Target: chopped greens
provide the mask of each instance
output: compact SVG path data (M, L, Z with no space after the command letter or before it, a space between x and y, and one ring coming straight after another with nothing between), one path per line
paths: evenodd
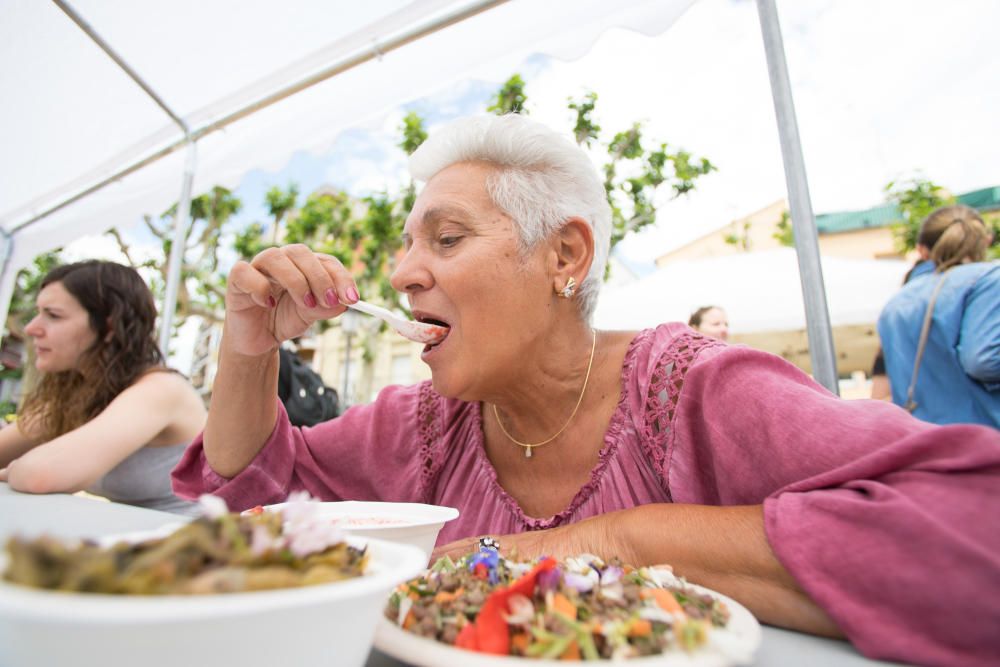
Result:
M481 553L454 560L441 558L424 575L400 585L390 597L384 616L410 632L455 646L487 653L544 659L590 660L617 659L659 654L672 650L691 652L706 644L711 629L727 626L730 610L717 598L694 589L664 568L631 568L614 561L609 564L594 556L585 555L559 562L547 557L533 563L519 563L498 557L485 564Z
M356 577L363 574L367 561L367 553L347 544L340 533L332 530L328 521L311 520L309 503L302 502L287 514L273 512L234 514L216 508L167 536L134 543L123 541L105 547L91 541L69 544L46 536L31 540L12 537L7 544L9 563L3 576L6 581L20 585L68 592L139 595L227 593L307 586Z

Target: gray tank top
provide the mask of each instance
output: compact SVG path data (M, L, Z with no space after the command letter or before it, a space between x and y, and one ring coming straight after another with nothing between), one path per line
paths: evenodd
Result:
M152 447L143 447L125 459L85 490L90 493L104 497L112 501L148 508L193 516L198 514L197 504L176 497L172 491L170 473L186 450L187 442L175 445Z

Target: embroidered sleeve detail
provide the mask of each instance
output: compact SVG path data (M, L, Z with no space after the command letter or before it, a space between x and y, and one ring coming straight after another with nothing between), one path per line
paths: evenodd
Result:
M440 396L434 391L430 381L423 383L420 387L417 410L420 465L420 493L425 500L430 497L430 492L440 465L438 446L441 436L441 413Z
M684 379L688 370L701 350L707 347L721 345L718 341L693 332L679 335L663 352L653 368L645 398L642 447L660 476L665 490L669 493L667 481L667 471L669 467L668 445L678 401L684 385Z

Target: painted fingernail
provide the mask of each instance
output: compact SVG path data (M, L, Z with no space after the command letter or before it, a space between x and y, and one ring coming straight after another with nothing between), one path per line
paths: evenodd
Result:
M277 303L273 295L269 295L267 300L268 306L272 308L276 307Z
M334 289L330 288L325 291L325 301L327 305L331 307L335 306L339 304L339 299Z
M352 303L358 301L360 298L358 291L355 286L351 286L347 291L348 298Z
M307 292L303 299L306 306L310 308L316 307L317 303L316 299L311 292Z

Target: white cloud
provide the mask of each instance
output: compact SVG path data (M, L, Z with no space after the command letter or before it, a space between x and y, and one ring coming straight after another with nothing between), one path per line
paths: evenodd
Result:
M65 247L61 255L67 263L91 259L101 259L124 263L128 263L125 257L121 252L117 242L111 237L107 235L93 235L76 239Z

